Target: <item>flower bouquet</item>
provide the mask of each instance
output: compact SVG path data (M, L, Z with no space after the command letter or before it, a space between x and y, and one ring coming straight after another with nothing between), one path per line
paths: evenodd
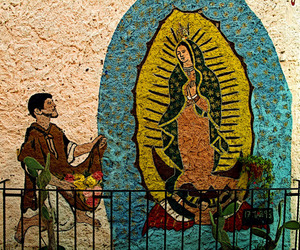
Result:
M96 208L99 204L101 200L100 197L102 195L103 185L103 173L100 171L93 172L95 173L84 172L84 174L69 174L65 175L64 180L68 182L73 184L76 188L77 189L82 191L75 192L78 196L88 207L92 208Z

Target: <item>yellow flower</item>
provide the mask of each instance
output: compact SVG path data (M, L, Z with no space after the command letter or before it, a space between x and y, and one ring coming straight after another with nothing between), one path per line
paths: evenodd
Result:
M74 177L75 181L79 181L83 182L85 179L84 175L82 174L74 174Z
M78 180L76 181L73 182L73 184L77 187L75 188L82 190L84 190L88 187L82 182L84 181Z
M91 188L95 186L97 184L97 180L95 180L92 176L88 176L84 182L87 186Z

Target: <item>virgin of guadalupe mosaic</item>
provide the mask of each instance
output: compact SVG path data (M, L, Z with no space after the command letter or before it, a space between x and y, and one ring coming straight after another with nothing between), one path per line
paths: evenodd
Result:
M218 202L225 206L231 203L235 197L238 202L238 206L242 207L245 193L241 192L235 194L230 190L240 188L246 188L247 183L242 181L241 170L237 163L237 157L252 154L254 137L252 129L253 117L250 104L252 86L247 76L246 67L242 59L236 52L233 46L222 33L219 28L219 23L206 18L201 11L186 12L175 9L160 23L153 37L147 45L147 52L142 62L139 66L136 85L133 91L135 100L133 113L137 121L135 134L133 139L137 146L137 154L136 165L142 176L144 186L149 190L166 190L168 193L151 191L151 198L156 204L152 209L149 216L148 227L164 227L160 221L167 211L167 219L165 223L168 229L180 230L198 224L210 224L209 211L214 211ZM145 225L143 233L148 229Z

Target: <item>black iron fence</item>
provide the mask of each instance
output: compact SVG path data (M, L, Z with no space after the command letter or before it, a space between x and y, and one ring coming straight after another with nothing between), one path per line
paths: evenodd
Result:
M207 200L203 198L202 194L208 194L212 190L198 190L198 195L190 199L190 194L196 190L180 190L171 196L166 190L101 190L85 190L91 194L86 196L92 199L89 215L83 218L77 215L80 209L76 206L80 190L62 190L71 192L75 201L68 207L72 213L68 215L62 212L61 204L64 199L60 196L62 189L30 190L6 187L9 180L0 181L0 192L2 192L2 235L0 242L0 249L30 248L37 249L51 249L51 243L53 249L197 249L300 249L300 223L300 185L296 188L286 188L231 190L224 195L224 190L213 190L217 195ZM29 191L37 193L37 197L42 196L41 192L46 191L48 196L47 210L44 205L37 202L36 214L28 218L23 207L23 213L20 205L24 203L24 194ZM134 220L137 196L140 201L137 205L141 211L137 216L145 216L139 220L144 222L141 228ZM102 214L107 221L106 228L98 213L99 200L105 201L105 208ZM193 242L190 238L186 239L186 230L192 226L197 228L197 236L193 235ZM151 230L155 230L160 233L161 241L153 241ZM84 241L84 247L78 238L83 233L89 240ZM170 228L169 223L175 218L177 224L177 228ZM156 206L164 212L151 214L154 206ZM243 236L242 242L239 231L247 230L247 237ZM158 214L162 217L159 224L153 222ZM81 221L91 225L87 227L80 227ZM170 239L176 230L177 234L176 241ZM165 197L158 201L156 194ZM239 197L242 192L244 200L240 202ZM61 220L74 219L69 223ZM12 218L18 222L12 225ZM65 231L71 231L67 237ZM204 223L205 218L211 223ZM27 237L32 237L28 243ZM36 231L31 230L35 225ZM121 201L125 197L126 202ZM211 211L205 215L205 211ZM191 213L194 217L190 218Z

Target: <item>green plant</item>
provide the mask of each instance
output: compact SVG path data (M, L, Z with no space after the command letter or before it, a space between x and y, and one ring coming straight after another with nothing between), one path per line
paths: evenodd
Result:
M37 160L31 157L27 157L24 159L25 165L26 163L28 173L33 177L36 178L37 187L39 188L39 204L41 211L42 220L45 225L47 229L48 235L48 246L43 249L65 249L60 246L57 248L55 239L54 232L53 222L55 217L53 209L48 209L45 205L45 200L49 197L49 193L46 187L50 183L51 179L51 174L49 169L50 165L50 154L48 154L46 162L45 167L40 164Z
M272 203L274 198L274 193L268 193L267 191L270 187L274 180L273 170L273 166L271 160L262 158L263 157L252 155L247 155L249 156L241 157L237 158L238 163L242 164L242 170L240 178L240 188L248 188L252 184L255 189L260 190L257 194L257 197L266 201L269 199L269 202ZM264 207L264 204L260 205Z
M234 213L234 209L238 207L237 203L232 203L223 210L222 212L222 208L220 204L218 204L218 209L217 216L218 216L216 220L218 224L216 224L212 214L209 210L209 212L212 225L212 232L214 239L220 243L223 250L238 250L242 249L237 246L234 246L234 248L231 244L230 239L227 233L223 228L224 228L225 221L225 217Z
M244 157L240 157L236 160L241 163L243 164L243 170L241 171L245 171L248 173L248 177L249 183L253 182L258 181L261 183L261 188L264 189L268 189L273 181L274 181L274 176L272 172L273 166L271 160L262 158L263 157L253 155L249 155Z
M252 233L259 237L260 237L266 240L267 241L265 245L261 249L271 250L276 248L277 245L279 241L283 231L283 229L295 230L299 230L300 228L300 223L296 221L292 220L289 221L284 223L281 226L282 212L281 214L282 208L282 201L281 201L278 206L278 212L279 220L276 233L275 235L275 239L273 240L268 233L261 229L254 227L252 229ZM255 249L259 249L261 248L257 248Z

